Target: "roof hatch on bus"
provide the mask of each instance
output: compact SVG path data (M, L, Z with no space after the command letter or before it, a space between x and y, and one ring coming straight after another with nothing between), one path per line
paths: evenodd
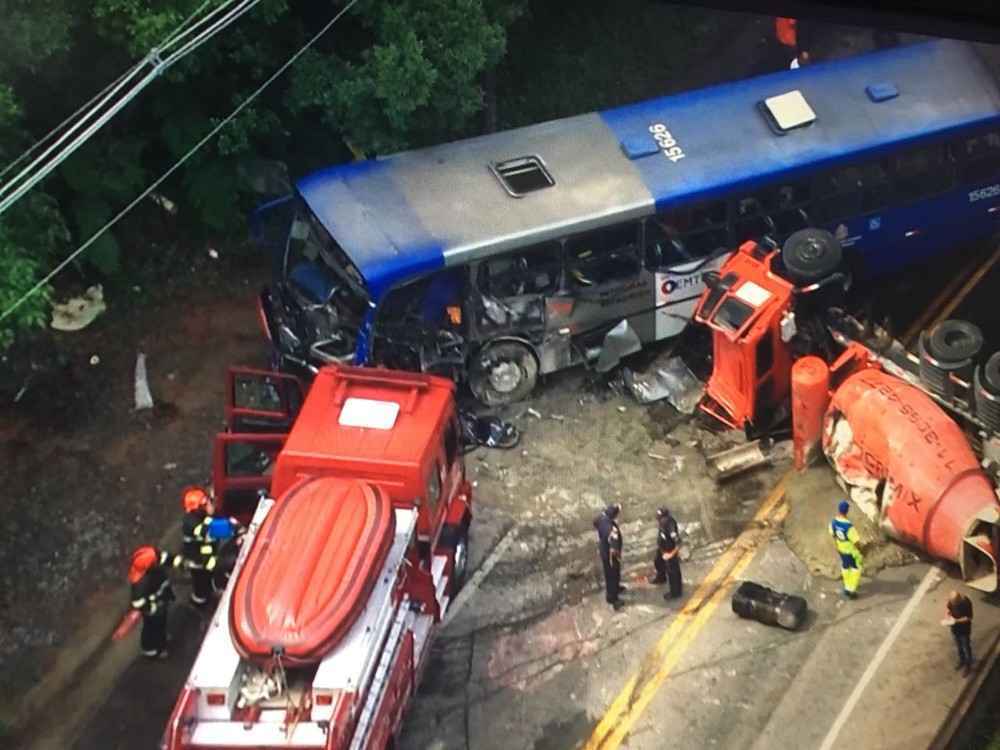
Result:
M782 135L794 129L808 126L818 118L800 90L794 90L789 92L764 99L759 106L769 125L777 134Z
M521 197L528 193L553 186L555 182L541 158L535 155L531 155L489 164L490 169L507 192L513 197Z

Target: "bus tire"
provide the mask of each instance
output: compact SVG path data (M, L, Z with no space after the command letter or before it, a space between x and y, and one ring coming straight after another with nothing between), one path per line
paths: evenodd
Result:
M983 337L981 330L973 324L966 321L955 319L948 319L932 327L928 333L927 340L927 351L935 359L943 363L956 364L976 357L982 349Z
M532 350L523 343L508 340L489 344L473 357L468 369L470 389L476 398L485 405L491 407L507 405L524 399L533 391L537 381L538 371L538 362Z
M841 244L830 232L820 229L808 228L794 232L785 242L782 248L781 257L788 279L794 283L804 285L815 283L832 274L841 265L843 254Z

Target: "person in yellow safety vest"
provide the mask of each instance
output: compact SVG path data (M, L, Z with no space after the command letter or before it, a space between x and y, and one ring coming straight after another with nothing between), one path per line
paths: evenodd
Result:
M863 558L857 545L860 539L859 535L853 524L846 516L850 507L848 501L844 500L838 504L838 514L831 522L829 530L835 542L836 548L841 560L843 588L844 595L851 599L856 598L862 572Z

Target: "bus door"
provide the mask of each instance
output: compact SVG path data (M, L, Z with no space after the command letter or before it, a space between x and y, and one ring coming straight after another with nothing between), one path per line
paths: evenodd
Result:
M691 319L698 301L704 290L703 273L710 271L717 271L731 254L726 227L725 204L720 202L714 209L704 206L652 217L645 222L644 249L646 267L653 273L655 290L654 338L658 340L678 335Z
M640 222L630 222L596 230L569 238L566 243L566 273L560 297L572 304L566 321L573 335L585 334L597 330L606 330L608 326L627 320L641 341L648 342L654 339L652 319L653 301L650 293L654 276L642 266L640 254Z

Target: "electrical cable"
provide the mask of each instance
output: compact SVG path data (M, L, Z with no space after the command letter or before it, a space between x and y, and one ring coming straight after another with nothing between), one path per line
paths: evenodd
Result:
M192 32L219 12L225 10L226 14L166 58L161 55L162 47L157 47L121 78L88 103L89 111L61 134L54 144L50 145L26 167L0 187L0 215L36 184L47 176L131 101L166 69L253 8L260 0L232 0L216 8L189 28L185 29L195 16L209 4L207 0L166 39L165 45L176 44L186 35ZM132 86L102 114L98 114L128 83ZM132 79L146 67L151 69L134 84ZM58 127L30 150L36 149L58 131ZM15 163L21 162L26 155L22 155ZM226 8L234 2L238 3L234 7ZM96 121L88 123L96 115Z
M53 278L90 247L93 243L173 174L222 129L234 119L308 50L344 15L356 4L358 0L350 0L345 6L296 52L256 89L241 102L227 117L222 120L141 193L100 228L44 277L0 314L0 322L5 319L28 299L39 292Z

